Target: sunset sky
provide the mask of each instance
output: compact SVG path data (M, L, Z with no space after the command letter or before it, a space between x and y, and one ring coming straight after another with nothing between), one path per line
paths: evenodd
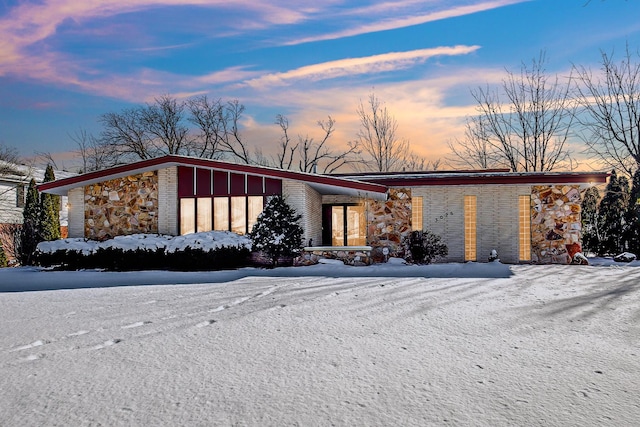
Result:
M14 1L0 0L0 141L26 157L38 152L53 152L59 167L71 167L76 146L70 136L82 128L96 135L99 131L98 116L142 104L167 93L180 98L204 94L214 98L237 99L247 108L242 125L245 139L267 151L280 138L274 116L284 113L289 119L292 133L320 137L316 122L330 115L336 120L337 130L331 142L337 147L355 138L358 127L357 105L373 91L397 119L401 136L410 140L413 151L433 161L448 156L447 140L461 136L465 116L476 111L469 89L500 83L507 69L518 72L521 62L530 63L542 50L546 51L548 72L568 77L573 63L598 70L601 51L622 55L626 45L635 53L640 47L640 0L473 0L325 1L179 0L30 0ZM576 141L572 148L579 156L580 144Z

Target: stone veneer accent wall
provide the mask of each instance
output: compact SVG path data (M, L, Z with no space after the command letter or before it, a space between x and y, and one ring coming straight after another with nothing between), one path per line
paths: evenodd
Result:
M103 240L119 235L126 235L138 233L158 233L158 174L154 171L139 174L86 186L84 190L84 212L85 216L84 227L84 234L88 239Z
M412 232L411 217L411 189L403 188L390 188L387 201L369 200L367 212L367 244L373 247L372 256L375 261L381 261L385 258L381 250L385 247L389 249L389 256L400 257L404 257L404 250L403 243L405 238Z
M580 185L550 186L533 186L531 197L531 227L532 261L545 264L552 263L570 263L575 253L581 252L581 202Z

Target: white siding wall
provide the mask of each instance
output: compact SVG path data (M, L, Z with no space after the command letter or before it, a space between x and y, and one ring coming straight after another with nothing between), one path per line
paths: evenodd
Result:
M287 180L283 180L283 195L286 201L297 213L302 215L300 223L303 229L303 246L308 245L310 239L313 239L313 245L320 245L322 241L322 199L321 195L307 184L300 182Z
M178 224L178 181L177 166L158 170L158 231L160 234L179 235Z
M519 248L518 196L531 194L531 186L505 185L489 185L475 186L429 186L412 188L412 196L423 196L424 213L423 218L425 228L441 236L449 249L448 262L464 262L464 195L473 195L477 196L477 261L486 262L492 249L496 249L501 260L508 263L518 263Z
M22 214L23 208L17 206L17 190L16 188L17 184L13 183L4 183L0 183L0 223L22 223L23 219Z
M71 189L68 193L68 236L71 238L84 238L84 224L85 220L84 203L84 187Z

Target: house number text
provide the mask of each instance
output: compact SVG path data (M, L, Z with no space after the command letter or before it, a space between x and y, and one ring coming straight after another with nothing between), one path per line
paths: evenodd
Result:
M442 221L446 220L449 216L453 216L453 212L447 212L441 215L436 217L435 220L436 223L440 221Z

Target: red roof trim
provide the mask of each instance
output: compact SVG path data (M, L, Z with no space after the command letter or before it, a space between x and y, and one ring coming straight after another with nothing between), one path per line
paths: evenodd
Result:
M459 176L421 177L408 177L367 179L366 181L385 185L391 187L405 187L446 185L475 185L498 184L510 184L514 185L519 184L525 185L546 184L573 184L590 183L599 184L606 183L609 173L575 173L549 174L539 173L541 174L505 175L493 175Z
M119 176L173 166L191 166L225 170L282 179L290 179L310 183L349 188L360 191L378 193L386 193L387 188L382 184L351 180L341 178L256 166L230 163L213 160L172 155L165 156L141 161L72 177L44 183L38 186L39 191L51 190L62 187L77 187L90 182L99 182Z

